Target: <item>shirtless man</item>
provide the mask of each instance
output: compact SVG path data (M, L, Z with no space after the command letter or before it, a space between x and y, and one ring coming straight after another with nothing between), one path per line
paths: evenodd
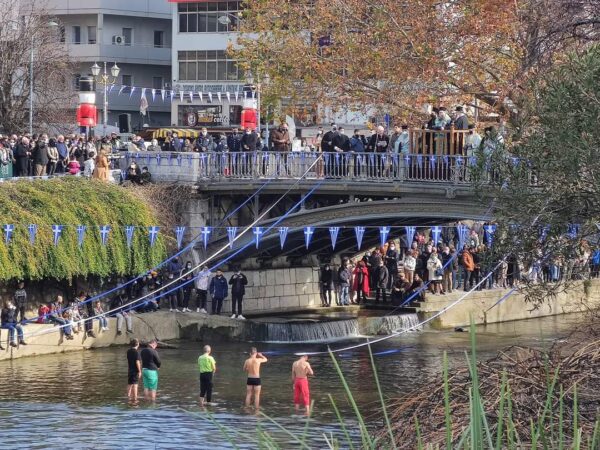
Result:
M304 354L298 360L293 363L292 368L292 378L294 389L294 399L295 409L298 410L300 405L304 405L306 410L306 415L309 415L310 411L310 396L308 380L309 375L313 376L314 373L308 361L308 355Z
M267 358L260 353L258 353L256 347L251 347L250 357L244 362L244 371L248 373L245 406L249 407L251 403L252 397L254 394L254 403L255 409L259 410L261 387L260 370L261 364L267 362Z

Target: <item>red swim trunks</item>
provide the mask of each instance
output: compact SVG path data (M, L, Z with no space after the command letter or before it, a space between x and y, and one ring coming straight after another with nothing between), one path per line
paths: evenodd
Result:
M310 405L310 394L308 380L307 378L296 378L294 382L294 404L299 404L305 406Z

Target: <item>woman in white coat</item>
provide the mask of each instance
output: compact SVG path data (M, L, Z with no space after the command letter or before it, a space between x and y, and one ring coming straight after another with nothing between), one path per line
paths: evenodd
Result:
M430 291L434 294L446 294L442 291L441 287L443 275L443 265L440 259L437 254L437 251L434 247L430 256L427 263L427 266L430 284Z

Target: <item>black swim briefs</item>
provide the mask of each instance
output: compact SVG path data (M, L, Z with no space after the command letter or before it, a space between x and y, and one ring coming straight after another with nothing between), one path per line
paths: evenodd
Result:
M260 386L261 384L261 379L259 378L254 378L248 377L247 380L247 386Z

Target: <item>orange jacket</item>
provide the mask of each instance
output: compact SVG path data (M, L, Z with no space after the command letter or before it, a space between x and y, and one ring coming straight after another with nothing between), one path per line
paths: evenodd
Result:
M475 266L472 254L468 251L464 251L462 259L463 259L463 264L464 266L467 271L473 271L475 268Z

